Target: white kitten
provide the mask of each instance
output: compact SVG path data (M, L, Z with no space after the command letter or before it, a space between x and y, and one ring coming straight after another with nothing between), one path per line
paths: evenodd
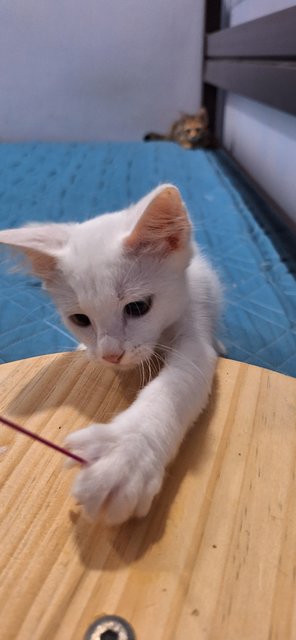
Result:
M220 303L220 286L216 276L192 239L190 221L178 190L173 185L163 185L153 191L129 209L101 216L79 224L55 224L4 231L0 232L0 242L14 246L23 251L31 262L33 271L43 279L68 327L86 347L90 356L121 369L134 366L148 359L161 344L165 363L159 374L142 389L132 405L108 424L94 424L69 436L65 444L88 461L89 465L78 473L73 493L91 517L99 517L112 524L120 523L132 516L145 516L162 484L166 467L174 457L189 427L206 405L211 388L217 356L214 334Z

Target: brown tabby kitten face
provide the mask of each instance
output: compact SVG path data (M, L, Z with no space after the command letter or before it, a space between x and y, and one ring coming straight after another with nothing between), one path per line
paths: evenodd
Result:
M196 115L185 115L173 125L170 134L170 138L185 148L192 148L200 146L206 146L206 140L208 137L208 121L207 114L205 109L201 109Z
M153 132L148 133L142 138L146 141L171 141L180 145L185 149L208 148L206 149L217 148L218 144L214 135L208 130L208 117L207 110L202 106L197 113L193 115L185 114L172 125L168 134L161 134Z

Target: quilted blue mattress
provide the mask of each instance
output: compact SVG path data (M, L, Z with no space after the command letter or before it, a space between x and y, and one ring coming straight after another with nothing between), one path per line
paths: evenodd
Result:
M31 221L81 221L95 215L125 207L162 182L173 182L180 188L193 220L198 241L219 272L225 290L225 309L219 335L226 347L228 357L259 365L296 376L296 301L295 260L283 233L271 224L271 213L266 205L250 188L222 152L186 151L170 143L38 144L0 144L0 228L15 227ZM8 272L11 263L6 253L0 252L0 363L41 354L76 349L76 342L62 325L53 305L37 280L20 273Z

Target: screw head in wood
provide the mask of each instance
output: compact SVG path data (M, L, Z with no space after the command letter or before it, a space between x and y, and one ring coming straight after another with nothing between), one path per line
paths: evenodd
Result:
M107 615L95 620L88 629L84 637L84 640L136 640L135 634L129 623L123 618L119 616Z

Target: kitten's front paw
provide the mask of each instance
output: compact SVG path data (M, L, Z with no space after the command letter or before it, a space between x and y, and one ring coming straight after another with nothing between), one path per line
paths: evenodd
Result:
M84 508L88 516L101 519L109 524L120 524L133 516L142 517L148 513L154 497L159 491L161 487L164 473L163 465L158 462L150 446L143 435L138 433L136 429L126 429L121 425L113 423L106 425L93 425L70 435L66 441L66 445L75 453L88 461L88 466L82 469L78 475L73 488L73 495Z

